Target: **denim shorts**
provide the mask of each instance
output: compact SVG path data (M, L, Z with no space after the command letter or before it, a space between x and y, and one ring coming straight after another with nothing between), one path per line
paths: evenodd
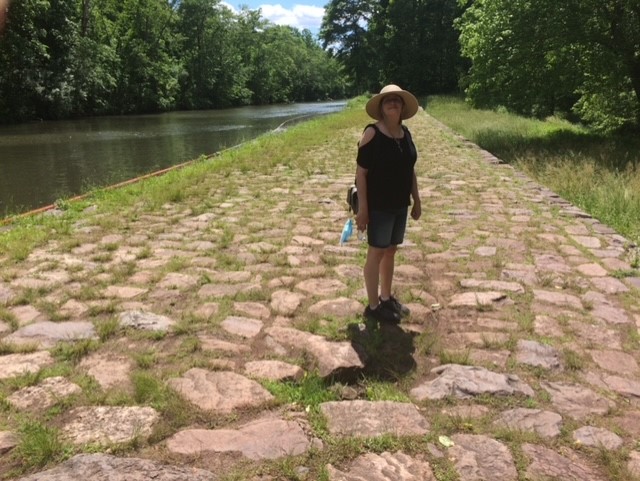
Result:
M373 247L380 248L386 248L392 245L398 245L403 242L407 221L408 207L389 210L374 210L369 212L369 222L367 228L367 232L368 244Z

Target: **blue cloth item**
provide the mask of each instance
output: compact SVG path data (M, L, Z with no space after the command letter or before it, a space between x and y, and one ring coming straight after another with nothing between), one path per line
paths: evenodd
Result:
M348 239L352 236L353 230L353 221L350 217L345 223L345 224L342 231L340 242L341 245L348 241Z

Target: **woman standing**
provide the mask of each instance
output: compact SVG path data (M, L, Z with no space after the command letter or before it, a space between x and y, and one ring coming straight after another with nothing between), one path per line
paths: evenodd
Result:
M418 220L421 214L421 205L414 167L417 159L417 152L409 131L401 122L415 115L418 109L418 101L412 94L395 85L388 85L366 103L366 113L378 122L367 125L359 142L357 159L356 184L358 190L359 208L356 218L357 227L360 231L367 230L368 244L367 258L364 267L364 277L368 300L364 313L366 319L382 322L399 323L401 318L409 315L409 309L398 301L392 294L392 284L397 246L403 242L407 221L408 207L412 198L411 218Z

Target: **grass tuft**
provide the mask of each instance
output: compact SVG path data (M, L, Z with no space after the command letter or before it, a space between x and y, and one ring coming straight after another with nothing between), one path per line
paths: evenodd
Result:
M53 463L61 461L70 456L72 451L71 447L62 442L59 433L57 429L45 426L36 421L31 420L25 422L20 429L20 442L16 449L16 455L21 460L22 467L25 471L35 468L41 468L45 466L49 463Z

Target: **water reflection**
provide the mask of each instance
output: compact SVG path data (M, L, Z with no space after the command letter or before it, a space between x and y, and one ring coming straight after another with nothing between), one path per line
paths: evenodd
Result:
M0 216L48 205L57 199L79 194L94 187L107 185L196 158L203 154L210 154L253 138L277 127L283 122L301 117L314 116L338 111L344 108L345 101L252 107L210 111L175 112L155 115L90 118L74 121L45 122L10 126L0 126Z

